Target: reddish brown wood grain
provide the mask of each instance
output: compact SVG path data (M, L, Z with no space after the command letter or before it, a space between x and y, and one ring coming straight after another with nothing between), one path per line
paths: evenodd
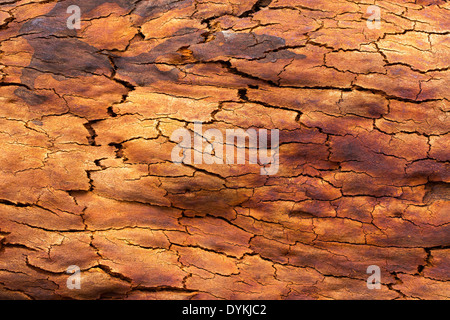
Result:
M450 7L448 1L375 1L381 11L381 29L369 29L367 9L374 1L253 0L213 2L189 0L128 1L122 0L0 1L0 299L449 299L450 295L450 176L449 163ZM280 133L280 166L276 175L260 175L260 165L173 164L170 154L177 143L170 137L179 127L193 130L195 121L203 122L203 129L278 129ZM81 268L81 290L67 288L67 268L73 264ZM370 264L381 268L381 290L369 290L366 284ZM74 4L81 8L81 29L67 29L68 7Z

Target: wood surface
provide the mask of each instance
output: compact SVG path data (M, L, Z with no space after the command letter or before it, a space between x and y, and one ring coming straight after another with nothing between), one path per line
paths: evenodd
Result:
M450 96L450 5L447 1L255 0L206 1L202 0L76 0L58 1L0 0L0 298L7 299L450 299L450 172L449 168ZM179 128L193 129L195 121L203 122L203 129L278 129L280 133L280 168L275 175L260 175L260 165L174 164L170 155L177 142L170 137ZM381 268L381 289L369 290L366 284L370 264ZM77 4L81 10L81 29L67 28L68 6ZM71 264L81 268L81 289L71 290L66 286ZM367 8L375 4L381 9L380 29L369 29Z

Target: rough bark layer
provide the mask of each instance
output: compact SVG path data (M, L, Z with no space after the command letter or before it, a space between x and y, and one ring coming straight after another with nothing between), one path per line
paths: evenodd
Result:
M112 298L137 299L448 299L450 295L450 172L449 168L450 4L445 1L258 0L199 1L79 0L56 1L0 0L0 165L0 297L6 299ZM172 132L181 127L192 129L194 121L202 121L204 129L257 128L280 129L280 170L275 176L263 176L258 165L177 165L171 162ZM68 6L75 4L82 9L81 29L69 30L66 25ZM381 267L381 290L369 290L366 285L368 265ZM66 269L73 264L81 269L81 290L68 290ZM376 2L381 10L381 29L367 28L367 8Z

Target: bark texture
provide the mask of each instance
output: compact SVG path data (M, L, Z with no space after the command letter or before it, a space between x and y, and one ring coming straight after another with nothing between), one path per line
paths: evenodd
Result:
M0 0L0 299L16 299L450 299L450 172L449 168L450 6L447 1L291 0L228 0L219 2L199 0L74 0L60 1ZM194 121L202 121L204 129L257 128L280 129L280 169L275 176L263 176L258 165L177 165L171 162L171 151L177 142L169 139L176 128L193 129ZM381 290L369 290L366 284L370 264L381 268ZM368 29L368 6L375 4L381 9L381 29ZM67 288L68 266L81 268L81 290ZM81 29L68 29L69 5L78 5L81 10Z

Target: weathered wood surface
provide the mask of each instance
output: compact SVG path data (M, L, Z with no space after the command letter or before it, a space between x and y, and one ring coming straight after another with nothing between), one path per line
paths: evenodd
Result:
M444 299L450 298L450 172L449 168L450 4L445 1L260 0L194 1L83 0L53 1L0 1L0 297L6 299L112 298L145 299ZM204 129L257 128L280 129L280 167L277 175L261 176L258 165L177 165L171 162L171 151L177 143L169 140L173 130L184 127L192 129L194 121L204 122ZM72 264L81 268L81 290L68 290L66 269ZM381 290L369 290L366 285L368 265L381 267ZM367 8L376 2L381 10L381 29L367 28ZM68 7L74 4L81 8L81 29L67 29Z

